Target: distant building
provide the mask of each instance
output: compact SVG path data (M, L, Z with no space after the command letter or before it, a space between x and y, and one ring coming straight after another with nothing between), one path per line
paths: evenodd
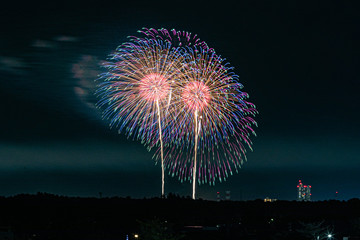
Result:
M217 200L219 203L222 199L223 200L229 201L231 198L230 192L231 193L230 191L225 191L225 199L223 198L221 198L221 196L220 192L217 192Z
M278 200L276 199L271 199L268 197L267 196L264 200L264 202L274 202Z
M311 185L306 185L304 186L305 188L305 201L311 201Z
M229 201L231 198L230 192L231 193L230 191L226 191L225 194L226 192L225 199L225 200Z
M299 182L297 186L298 190L298 194L297 199L299 201L311 201L311 185L304 185L299 179Z

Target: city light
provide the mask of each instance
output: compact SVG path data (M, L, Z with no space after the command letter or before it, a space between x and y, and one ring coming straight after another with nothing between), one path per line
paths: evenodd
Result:
M334 239L334 235L332 233L328 233L327 235L327 239Z
M297 185L298 191L298 196L297 200L300 201L311 201L311 185L304 185L299 179L299 184Z

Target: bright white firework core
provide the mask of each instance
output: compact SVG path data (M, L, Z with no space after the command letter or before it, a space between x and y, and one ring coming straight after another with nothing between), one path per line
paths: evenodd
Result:
M139 81L139 92L141 97L149 101L158 101L164 99L168 96L170 90L170 86L167 80L163 75L155 73L153 73L147 75Z
M208 86L207 86L202 82L189 82L183 89L182 94L182 98L185 103L189 107L193 110L198 110L200 111L209 104L211 97L210 90Z

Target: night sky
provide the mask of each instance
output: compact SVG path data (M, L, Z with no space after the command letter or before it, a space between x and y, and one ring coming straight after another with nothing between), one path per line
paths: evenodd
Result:
M161 190L161 167L152 160L153 152L148 152L140 143L119 135L115 129L110 130L94 105L96 100L93 94L97 74L104 70L98 67L100 62L106 59L108 54L142 27L175 29L195 33L232 64L252 102L256 104L260 113L256 118L259 126L256 130L258 136L253 138L253 152L248 152L248 159L239 173L214 186L202 185L198 188L197 197L214 200L218 190L223 195L229 189L233 200L244 200L268 197L289 200L296 200L296 186L299 179L312 186L312 200L335 199L335 192L339 190L338 199L360 198L360 149L359 102L360 26L359 9L349 1L340 1L336 3L313 1L263 1L219 1L215 4L180 1L166 2L134 1L111 3L104 1L65 4L55 4L51 1L45 6L36 3L5 5L0 8L0 105L1 109L0 128L0 195L8 196L23 193L45 192L70 196L98 196L100 191L105 196L130 196L136 198L160 196ZM191 196L191 186L189 182L181 183L175 178L166 176L165 191L185 196Z

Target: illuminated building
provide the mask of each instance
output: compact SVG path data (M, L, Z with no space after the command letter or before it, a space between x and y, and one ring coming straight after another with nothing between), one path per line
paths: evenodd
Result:
M299 182L297 186L298 190L298 194L297 199L299 201L311 201L311 185L304 185L299 179Z
M226 192L225 200L229 201L231 198L230 191L226 191L225 194Z
M268 197L267 196L264 200L264 202L274 202L278 200L276 199L272 199Z

